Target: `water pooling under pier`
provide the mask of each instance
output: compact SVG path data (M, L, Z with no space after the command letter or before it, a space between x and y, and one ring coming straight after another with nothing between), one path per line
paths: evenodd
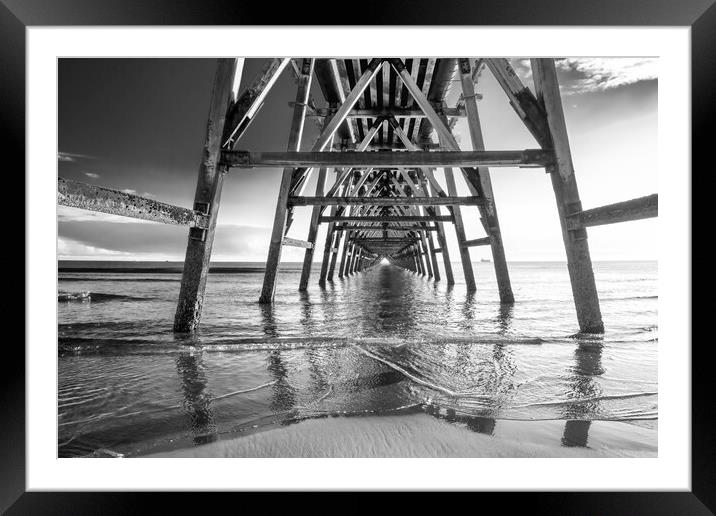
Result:
M475 263L478 293L469 295L460 281L452 288L386 264L330 284L324 289L312 284L303 295L296 290L299 267L281 272L274 305L259 305L256 300L264 275L259 271L210 274L201 329L195 337L175 336L171 331L180 279L180 273L61 272L59 278L59 438L59 456L140 455L249 435L325 417L412 417L417 413L464 430L498 437L516 421L549 422L545 439L560 447L589 449L600 421L619 421L627 429L653 430L638 444L656 450L657 394L657 262L595 262L595 271L607 334L574 338L574 311L565 263L510 263L516 305L500 305L491 263Z

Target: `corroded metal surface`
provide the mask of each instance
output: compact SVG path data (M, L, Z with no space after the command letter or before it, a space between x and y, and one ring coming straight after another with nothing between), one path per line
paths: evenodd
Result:
M168 224L183 225L205 229L208 224L208 219L205 215L193 210L168 204L120 191L79 182L58 178L58 204L66 206L158 222Z

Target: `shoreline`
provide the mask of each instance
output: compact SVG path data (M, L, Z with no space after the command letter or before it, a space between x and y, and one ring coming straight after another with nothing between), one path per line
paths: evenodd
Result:
M593 457L597 458L620 457L657 457L657 430L622 422L606 421L579 421L570 431L569 422L564 420L532 421L497 420L493 435L475 432L463 426L452 424L425 414L388 416L332 417L309 420L244 436L224 439L208 444L153 453L139 456L145 458L214 457L241 458L369 458L390 457L397 458L488 457L517 458L540 457Z

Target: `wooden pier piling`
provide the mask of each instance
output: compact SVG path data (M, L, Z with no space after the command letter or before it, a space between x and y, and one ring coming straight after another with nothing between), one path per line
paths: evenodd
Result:
M294 59L271 58L240 95L233 88L241 82L236 59L218 59L193 207L181 207L99 186L58 178L58 204L163 223L189 226L189 235L174 323L174 332L194 332L200 323L223 182L231 169L240 177L242 168L282 168L282 172L259 303L272 304L283 245L305 248L298 291L307 291L311 282L311 270L320 224L327 225L318 284L324 286L335 277L344 278L370 270L383 259L392 265L450 286L455 285L445 225L454 225L467 292L477 290L469 248L489 245L501 303L515 303L490 174L492 167L521 167L519 174L536 174L532 169L544 169L549 175L556 200L579 331L600 334L604 329L587 237L587 227L658 216L657 194L597 207L583 208L577 185L554 59L531 59L534 93L526 85L505 58L375 58L357 59L323 58ZM514 110L536 142L536 149L486 150L474 83L482 67L490 70ZM242 137L257 115L271 88L284 68L295 69L297 85L287 151L241 150ZM312 207L306 241L287 236L295 211ZM477 206L485 234L467 239L462 206ZM300 146L307 117L319 127L318 139L304 151ZM458 119L466 120L471 144L470 150L461 149L453 129ZM455 106L445 104L451 87L459 83L463 94ZM315 77L326 104L317 106L310 92ZM318 169L315 196L303 195L309 178ZM459 196L454 167L458 168L469 195ZM328 169L334 169L336 180L328 189L325 180ZM436 170L444 169L445 191L436 177Z
M273 301L284 235L286 227L288 199L294 179L295 167L288 167L283 170L276 208L273 227L267 260L263 285L259 302L265 304ZM305 119L306 110L315 61L314 59L304 59L302 65L298 79L298 84L296 100L289 137L288 151L298 151L300 147Z
M223 140L227 111L232 93L232 87L237 66L236 59L219 59L211 97L205 141L194 200L194 210L210 217L206 229L196 227L190 228L178 302L173 327L175 332L185 333L194 331L200 322L207 278L224 176L227 169L220 161L219 156Z
M562 231L573 295L580 331L588 333L603 333L604 329L589 249L586 228L570 229L568 221L569 215L582 209L573 166L567 131L554 61L553 59L533 59L532 64L537 96L544 106L555 156L554 164L547 167L553 185Z

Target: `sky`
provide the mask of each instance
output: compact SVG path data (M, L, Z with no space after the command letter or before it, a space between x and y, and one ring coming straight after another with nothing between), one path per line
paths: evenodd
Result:
M205 134L209 100L216 61L211 59L60 59L58 89L59 112L58 173L60 177L121 190L180 206L191 207ZM657 193L657 58L567 58L556 61L576 177L584 209ZM188 228L58 206L58 259L139 260L184 260ZM553 190L543 168L492 168L491 176L507 260L566 260ZM232 169L225 179L211 260L265 262L279 185L281 169ZM525 128L487 68L479 76L476 91L484 97L478 102L486 150L538 148L537 144ZM237 148L258 151L286 151L296 85L291 70L284 70ZM592 260L630 260L657 259L657 218L588 228ZM298 208L288 236L306 240L311 207ZM462 207L468 239L484 236L476 207ZM266 60L246 59L242 73L241 90L258 74ZM533 88L529 59L510 59L526 86ZM463 118L454 129L462 150L472 150L467 124ZM310 149L319 132L309 119L304 130L302 149ZM304 249L284 246L282 261L302 261ZM453 228L446 224L448 242L453 257L459 256ZM326 224L319 229L315 256L322 256ZM489 247L471 248L472 259L489 258ZM447 100L453 106L461 93L458 81ZM457 174L459 195L469 195L464 179ZM311 91L320 107L323 99L315 80ZM310 180L304 194L313 196L315 177ZM437 179L445 186L441 172Z

